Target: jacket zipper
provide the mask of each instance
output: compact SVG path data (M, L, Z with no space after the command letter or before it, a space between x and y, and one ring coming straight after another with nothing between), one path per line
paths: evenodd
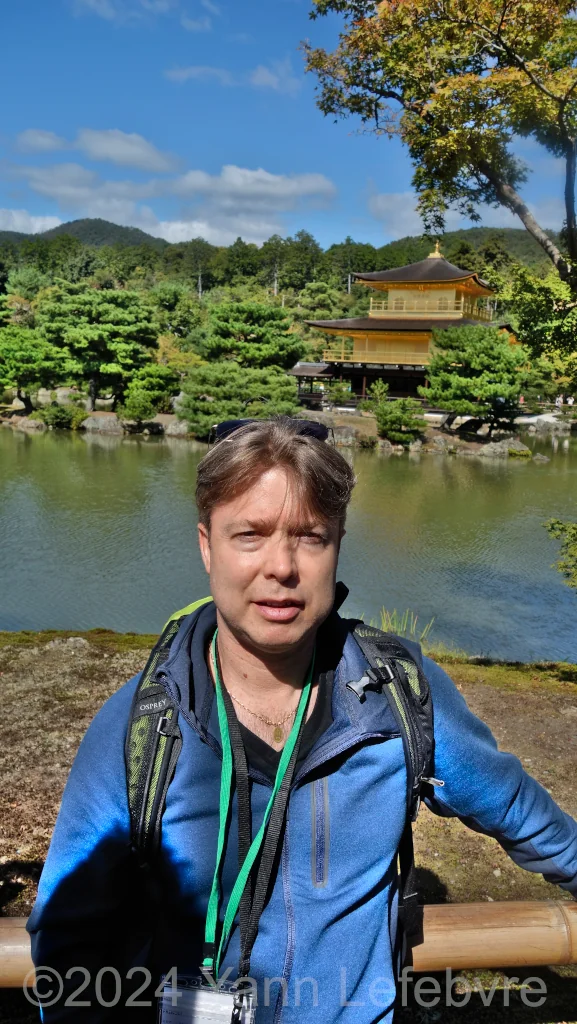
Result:
M330 848L330 811L328 785L328 780L326 776L320 779L315 780L310 784L311 792L311 822L312 826L311 849L311 869L312 881L315 888L324 888L328 881L329 852Z

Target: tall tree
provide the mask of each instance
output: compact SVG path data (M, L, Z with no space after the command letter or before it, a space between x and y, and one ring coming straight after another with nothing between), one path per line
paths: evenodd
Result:
M542 247L564 280L577 292L577 220L575 198L577 147L577 3L566 0L386 0L313 0L312 18L336 12L345 16L345 28L333 53L305 44L309 70L317 74L321 87L319 105L324 114L357 115L378 133L401 138L408 148L415 170L413 181L427 230L443 231L447 208L456 207L470 219L479 219L479 204L502 205L515 214ZM514 136L531 138L565 166L566 255L545 231L519 193L527 172L511 146Z
M317 267L319 266L322 256L322 249L312 234L302 229L292 237L286 238L286 256L284 268L284 278L286 287L301 290L306 284L315 279Z
M261 248L261 256L262 270L266 283L272 285L273 295L277 297L280 288L284 282L283 270L287 252L287 242L280 235L276 234L271 236L268 240L264 242Z
M491 431L500 424L510 425L519 411L519 396L531 381L530 358L528 350L521 345L511 343L507 332L484 326L474 327L455 327L450 329L433 331L434 354L427 369L428 387L419 387L419 392L431 404L451 412L453 421L457 416L472 416L488 423Z
M226 358L233 359L243 366L254 367L277 366L287 369L293 366L303 354L305 347L300 337L290 330L290 321L280 307L251 302L217 304L210 310L208 331L199 346L201 354L209 360Z
M104 387L111 390L115 397L120 397L133 375L152 358L151 348L156 347L158 330L154 322L153 307L137 292L91 288L84 284L59 283L41 293L36 305L36 324L41 335L55 346L65 350L69 357L68 370L70 377L79 382L88 381L90 402L92 409L99 391Z
M33 411L31 395L41 387L53 387L67 377L67 361L65 353L49 342L38 333L25 327L13 325L0 328L0 391L15 388L19 399L23 402L26 414Z

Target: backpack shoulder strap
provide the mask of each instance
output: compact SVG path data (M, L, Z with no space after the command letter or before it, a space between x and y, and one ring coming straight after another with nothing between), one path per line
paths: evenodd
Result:
M163 813L168 787L172 779L182 746L182 737L178 723L178 709L174 700L159 680L155 678L159 666L167 659L173 642L185 617L211 600L210 596L195 602L173 614L166 624L146 663L133 698L125 745L125 758L128 796L131 824L131 845L142 864L150 862L159 846Z
M363 702L368 690L386 694L402 738L407 771L407 815L398 851L400 871L399 920L407 954L409 944L417 944L422 941L422 920L419 910L413 847L412 826L418 815L422 784L444 785L442 781L432 778L434 748L433 705L428 682L422 668L422 657L419 645L358 622L351 631L369 666L366 675L347 686Z

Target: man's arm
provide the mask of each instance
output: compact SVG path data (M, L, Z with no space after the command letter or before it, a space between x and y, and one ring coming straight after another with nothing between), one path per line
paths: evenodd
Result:
M568 814L562 811L543 786L525 772L519 759L512 754L499 751L497 743L488 726L468 709L466 702L449 676L433 661L424 658L424 669L429 682L433 701L435 745L434 776L444 781L444 787L435 789L434 796L424 798L424 802L435 813L445 816L457 816L472 829L494 837L517 864L525 869L542 874L547 881L557 884L577 897L577 822Z
M114 1002L117 990L114 969L120 974L121 994L118 1003L124 1002L126 973L132 963L141 962L143 936L134 917L132 895L135 869L130 849L130 819L127 796L124 745L132 698L138 679L137 675L108 700L92 722L80 746L68 779L45 866L41 877L37 900L28 923L35 966L46 966L59 975L64 985L63 995L52 1006L43 1008L42 1020L48 1024L79 1022L94 1024L125 1019L121 1008L102 1004ZM50 986L56 995L58 981L56 975L50 985L40 984L40 993ZM131 988L137 987L145 979L140 974Z

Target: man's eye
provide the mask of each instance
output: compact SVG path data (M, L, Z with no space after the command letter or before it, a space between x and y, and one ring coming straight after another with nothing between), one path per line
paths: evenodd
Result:
M301 538L305 540L308 543L317 544L321 544L325 543L326 539L324 536L316 533L306 533L301 535Z

